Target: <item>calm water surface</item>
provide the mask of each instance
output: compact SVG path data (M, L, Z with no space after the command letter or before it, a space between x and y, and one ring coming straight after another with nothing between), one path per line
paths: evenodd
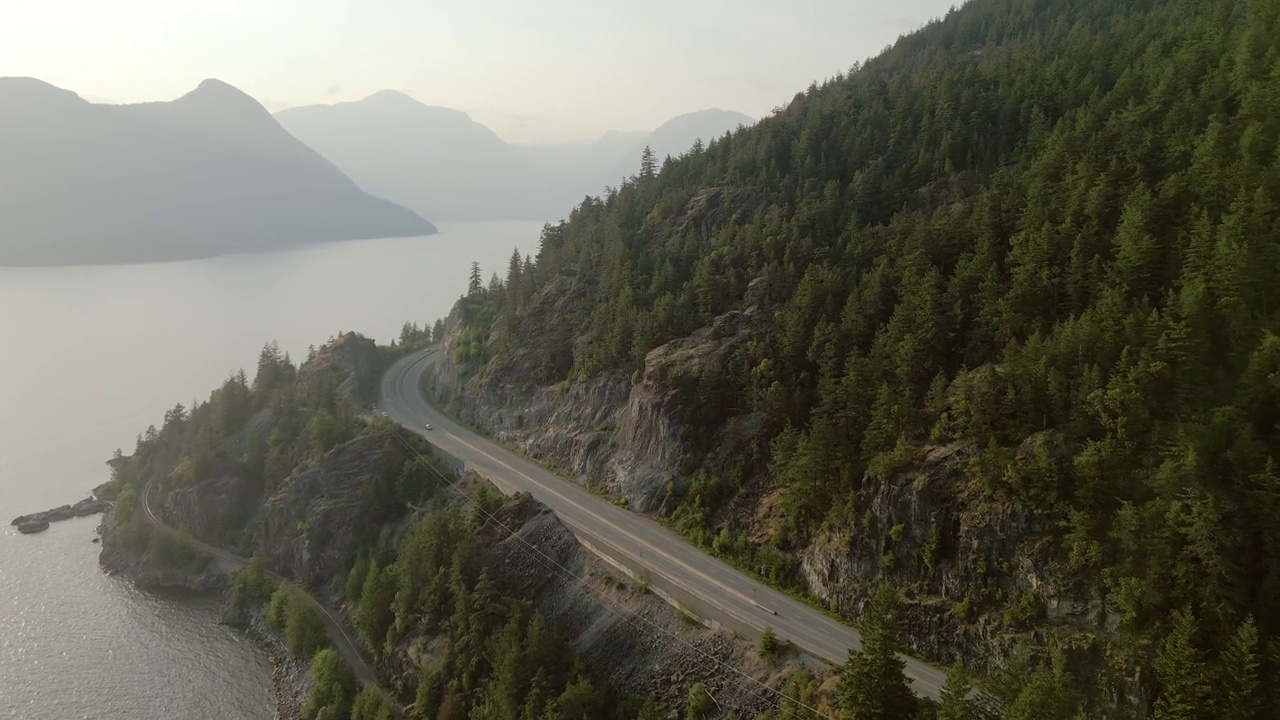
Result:
M446 313L465 287L471 261L479 261L486 278L495 271L503 275L512 249L535 252L541 223L505 222L447 225L438 236L321 245L293 251L157 265L59 268L0 268L0 717L28 720L272 719L268 661L249 639L216 623L216 604L207 598L142 592L97 570L96 518L56 523L42 535L21 536L7 524L13 516L79 500L109 476L104 462L118 446L129 452L138 433L175 403L204 397L232 371L243 366L251 376L261 345L274 338L299 361L315 346L342 331L355 330L385 342L397 336L404 321L430 322Z

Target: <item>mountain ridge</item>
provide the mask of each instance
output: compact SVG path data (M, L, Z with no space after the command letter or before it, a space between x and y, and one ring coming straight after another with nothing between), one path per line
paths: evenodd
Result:
M121 105L90 103L71 91L31 78L0 78L0 100L7 109L0 122L0 202L0 265L104 264L192 259L225 253L284 248L309 242L433 234L435 226L405 208L366 193L323 157L289 134L258 101L230 85L210 78L175 100Z
M526 145L507 142L497 133L461 110L426 104L398 90L381 90L360 100L299 106L274 113L283 126L372 191L430 217L449 220L528 219L555 221L566 215L584 195L599 195L622 175L638 172L640 153L647 143L659 145L663 154L686 152L698 136L707 143L751 118L742 114L712 108L675 117L652 132L607 132L586 144Z

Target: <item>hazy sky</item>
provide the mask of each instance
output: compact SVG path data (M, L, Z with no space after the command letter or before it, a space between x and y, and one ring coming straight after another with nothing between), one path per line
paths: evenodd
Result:
M0 75L31 75L76 92L90 100L129 102L178 97L206 77L217 77L248 92L273 110L295 105L357 99L383 88L400 89L427 103L464 109L514 143L591 138L608 129L650 129L676 114L715 106L761 117L810 83L874 54L901 34L945 13L957 0L536 0L50 0L12 3L0 14Z

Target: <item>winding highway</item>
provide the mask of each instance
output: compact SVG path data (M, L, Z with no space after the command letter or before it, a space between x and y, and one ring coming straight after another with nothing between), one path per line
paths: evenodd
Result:
M336 615L305 588L290 580L268 569L265 574L272 580L287 586L306 602L323 622L327 635L358 681L375 688L384 696L399 718L404 716L397 699L381 683L376 673L366 660L358 642L351 636ZM225 571L229 572L248 566L250 560L199 540L165 522L153 505L153 483L148 483L140 498L143 515L148 523L165 531L173 532L185 538L195 550L216 560Z
M409 355L395 364L383 378L381 408L394 420L429 439L432 444L464 461L466 468L481 473L506 492L525 491L554 510L560 519L585 545L611 563L646 576L654 587L701 618L758 638L766 626L807 653L834 664L844 663L850 649L862 647L857 631L711 557L655 521L619 507L464 427L426 401L420 392L422 375L436 362L437 346ZM902 656L915 693L937 700L945 680L945 672L914 658Z

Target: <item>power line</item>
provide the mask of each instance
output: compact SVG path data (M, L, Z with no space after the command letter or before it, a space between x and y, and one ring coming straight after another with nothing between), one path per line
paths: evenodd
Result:
M828 720L836 719L807 704L776 689L709 654L634 611L617 600L601 592L585 579L573 573L519 535L478 503L473 506L490 521L521 543L539 563L565 580L585 588L587 592L593 592L609 604L621 609L624 613L682 645L689 651L700 656L727 671L777 696ZM448 480L429 458L396 432L394 435L404 448L419 458L427 461L426 465L442 482L446 490L465 495ZM772 702L753 690L746 688L753 697L777 708L776 702ZM624 620L634 625L634 621L614 611Z

